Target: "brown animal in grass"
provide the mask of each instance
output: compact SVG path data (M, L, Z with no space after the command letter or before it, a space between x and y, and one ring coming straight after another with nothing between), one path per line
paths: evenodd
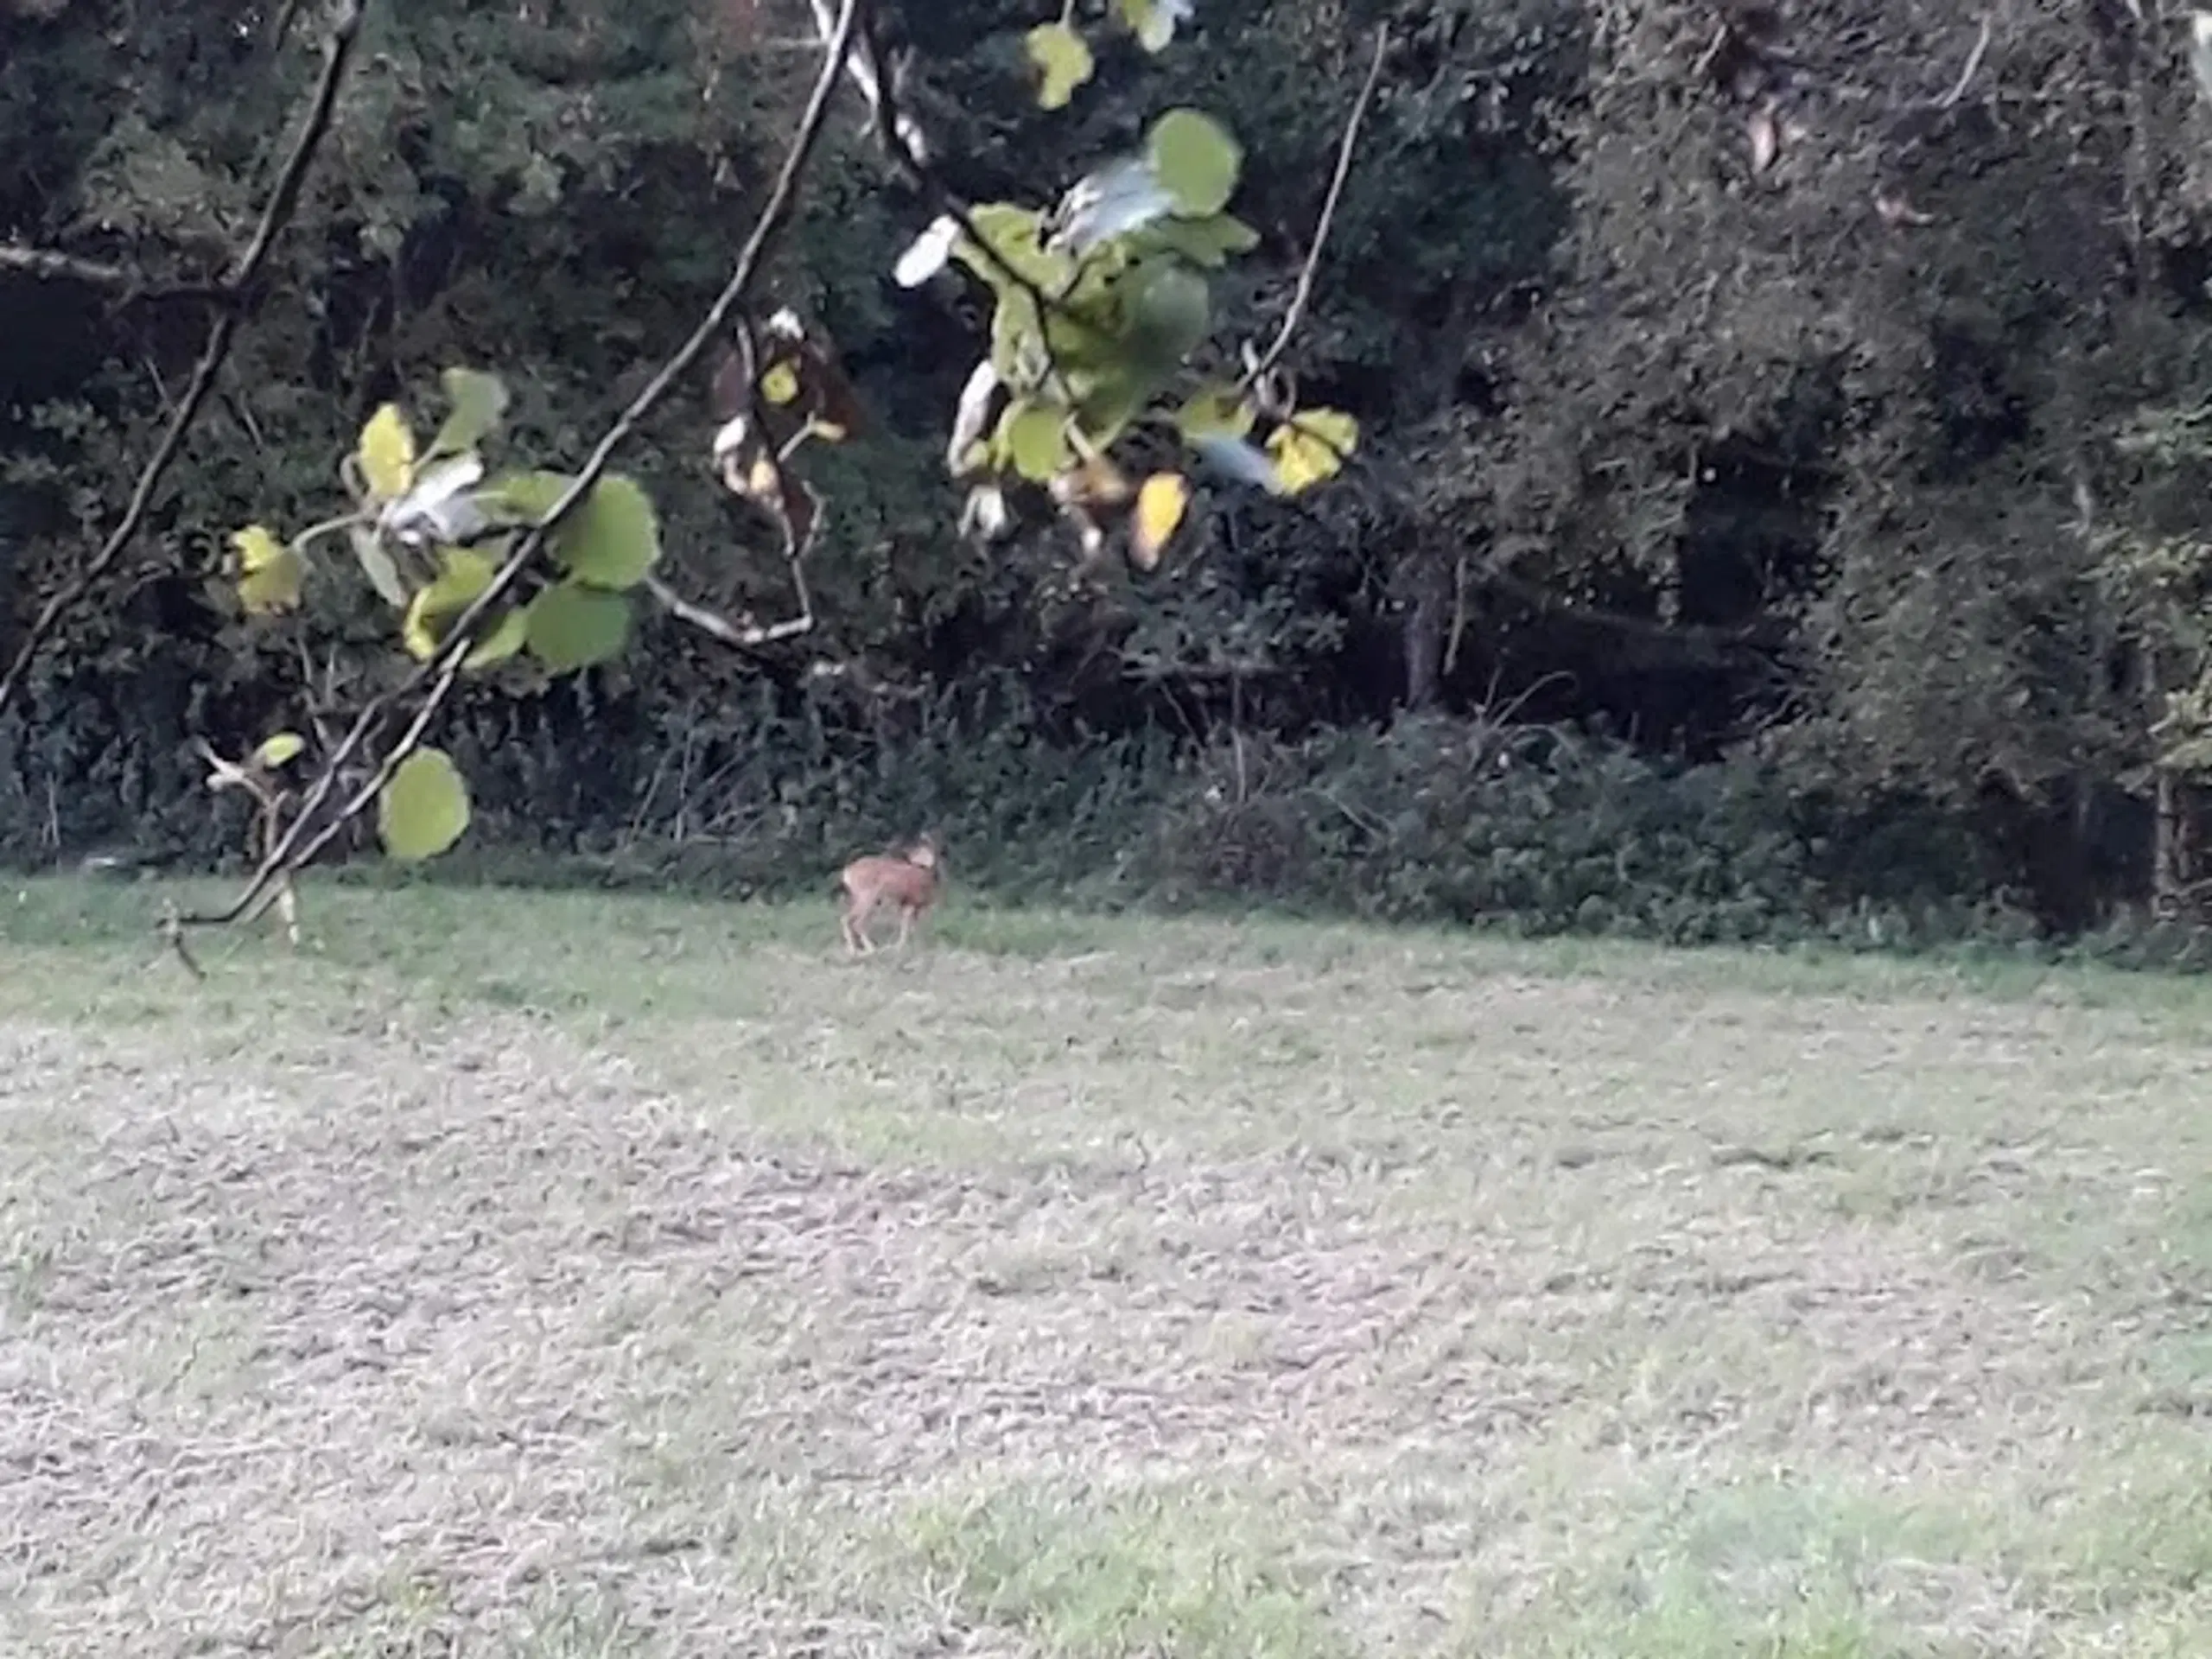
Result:
M861 856L846 865L839 877L842 929L849 954L872 953L876 947L869 928L869 918L877 909L887 905L897 907L899 928L894 948L905 948L914 924L936 903L942 880L941 855L932 838L926 835L900 853Z

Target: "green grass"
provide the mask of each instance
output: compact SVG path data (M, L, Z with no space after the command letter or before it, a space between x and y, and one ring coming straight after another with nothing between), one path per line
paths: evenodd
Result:
M1084 918L951 901L906 956L845 961L830 906L714 906L607 894L312 887L301 954L264 932L201 935L195 981L155 940L157 910L223 889L38 880L0 895L0 1378L10 1379L0 1498L0 1650L66 1654L271 1646L305 1653L689 1654L1464 1655L1488 1659L1959 1659L1987 1653L2172 1659L2212 1650L2212 982L1980 962L1637 948L1286 922Z

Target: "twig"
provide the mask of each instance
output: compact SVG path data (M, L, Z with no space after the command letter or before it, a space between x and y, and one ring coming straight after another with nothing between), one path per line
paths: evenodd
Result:
M159 930L162 941L174 953L180 962L195 979L205 981L207 974L188 947L182 930L181 918L173 905L164 909Z
M1387 28L1378 29L1370 68L1341 137L1334 169L1312 244L1299 276L1294 295L1274 338L1267 351L1248 368L1239 385L1240 392L1249 392L1275 368L1287 351L1312 302L1319 265L1351 168L1360 134L1379 84L1389 41Z
M173 283L156 280L130 267L51 250L10 243L0 245L0 271L14 272L44 280L70 281L117 292L124 302L154 298L190 298L227 302L235 297L217 281Z
M542 519L525 532L482 593L456 619L437 650L397 686L372 698L324 764L287 831L235 900L223 911L184 915L181 926L226 925L261 911L275 882L310 861L371 802L415 747L454 687L478 626L516 587L560 524L594 489L614 453L722 331L749 291L767 254L791 213L800 180L826 123L830 100L868 0L844 0L835 35L781 170L726 284L692 333L611 425L564 493ZM406 730L369 779L310 835L308 829L337 787L337 779L391 707L428 685L430 689Z
M643 585L656 601L672 615L728 645L745 650L757 649L808 633L814 628L817 620L801 562L794 557L790 569L798 602L792 615L771 624L740 623L680 595L658 577L647 576Z
M1939 109L1948 109L1956 105L1962 98L1978 71L1992 40L1993 28L1991 19L1986 15L1980 22L1977 39L1955 83L1935 106Z
M185 394L141 474L122 518L97 552L56 590L41 607L0 681L0 709L5 709L48 638L67 613L111 571L143 526L154 495L205 404L231 348L246 303L280 232L292 215L308 172L333 119L337 95L358 38L366 0L345 0L331 28L322 67L306 122L273 187L254 236L218 284L230 302L215 319Z

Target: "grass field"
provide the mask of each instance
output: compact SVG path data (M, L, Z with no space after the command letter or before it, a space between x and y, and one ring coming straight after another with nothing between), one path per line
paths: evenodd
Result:
M51 881L0 893L0 1652L13 1655L918 1655L1872 1659L2212 1654L2212 984L2110 976L1502 942L1284 923L1108 921L951 906L906 957L844 962L830 912L483 891L310 892L304 954L257 937L203 940L204 983L162 956L148 929L162 888Z

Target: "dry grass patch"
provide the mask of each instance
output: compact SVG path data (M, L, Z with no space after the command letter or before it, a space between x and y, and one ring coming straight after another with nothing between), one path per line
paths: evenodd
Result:
M305 959L250 939L214 950L204 985L157 960L145 890L37 884L7 918L0 1036L0 1650L33 1654L699 1654L1708 1656L2176 1656L2212 1651L2211 990L2176 981L1487 943L1342 928L1110 922L953 910L906 959L843 963L830 912L498 893L315 893Z

